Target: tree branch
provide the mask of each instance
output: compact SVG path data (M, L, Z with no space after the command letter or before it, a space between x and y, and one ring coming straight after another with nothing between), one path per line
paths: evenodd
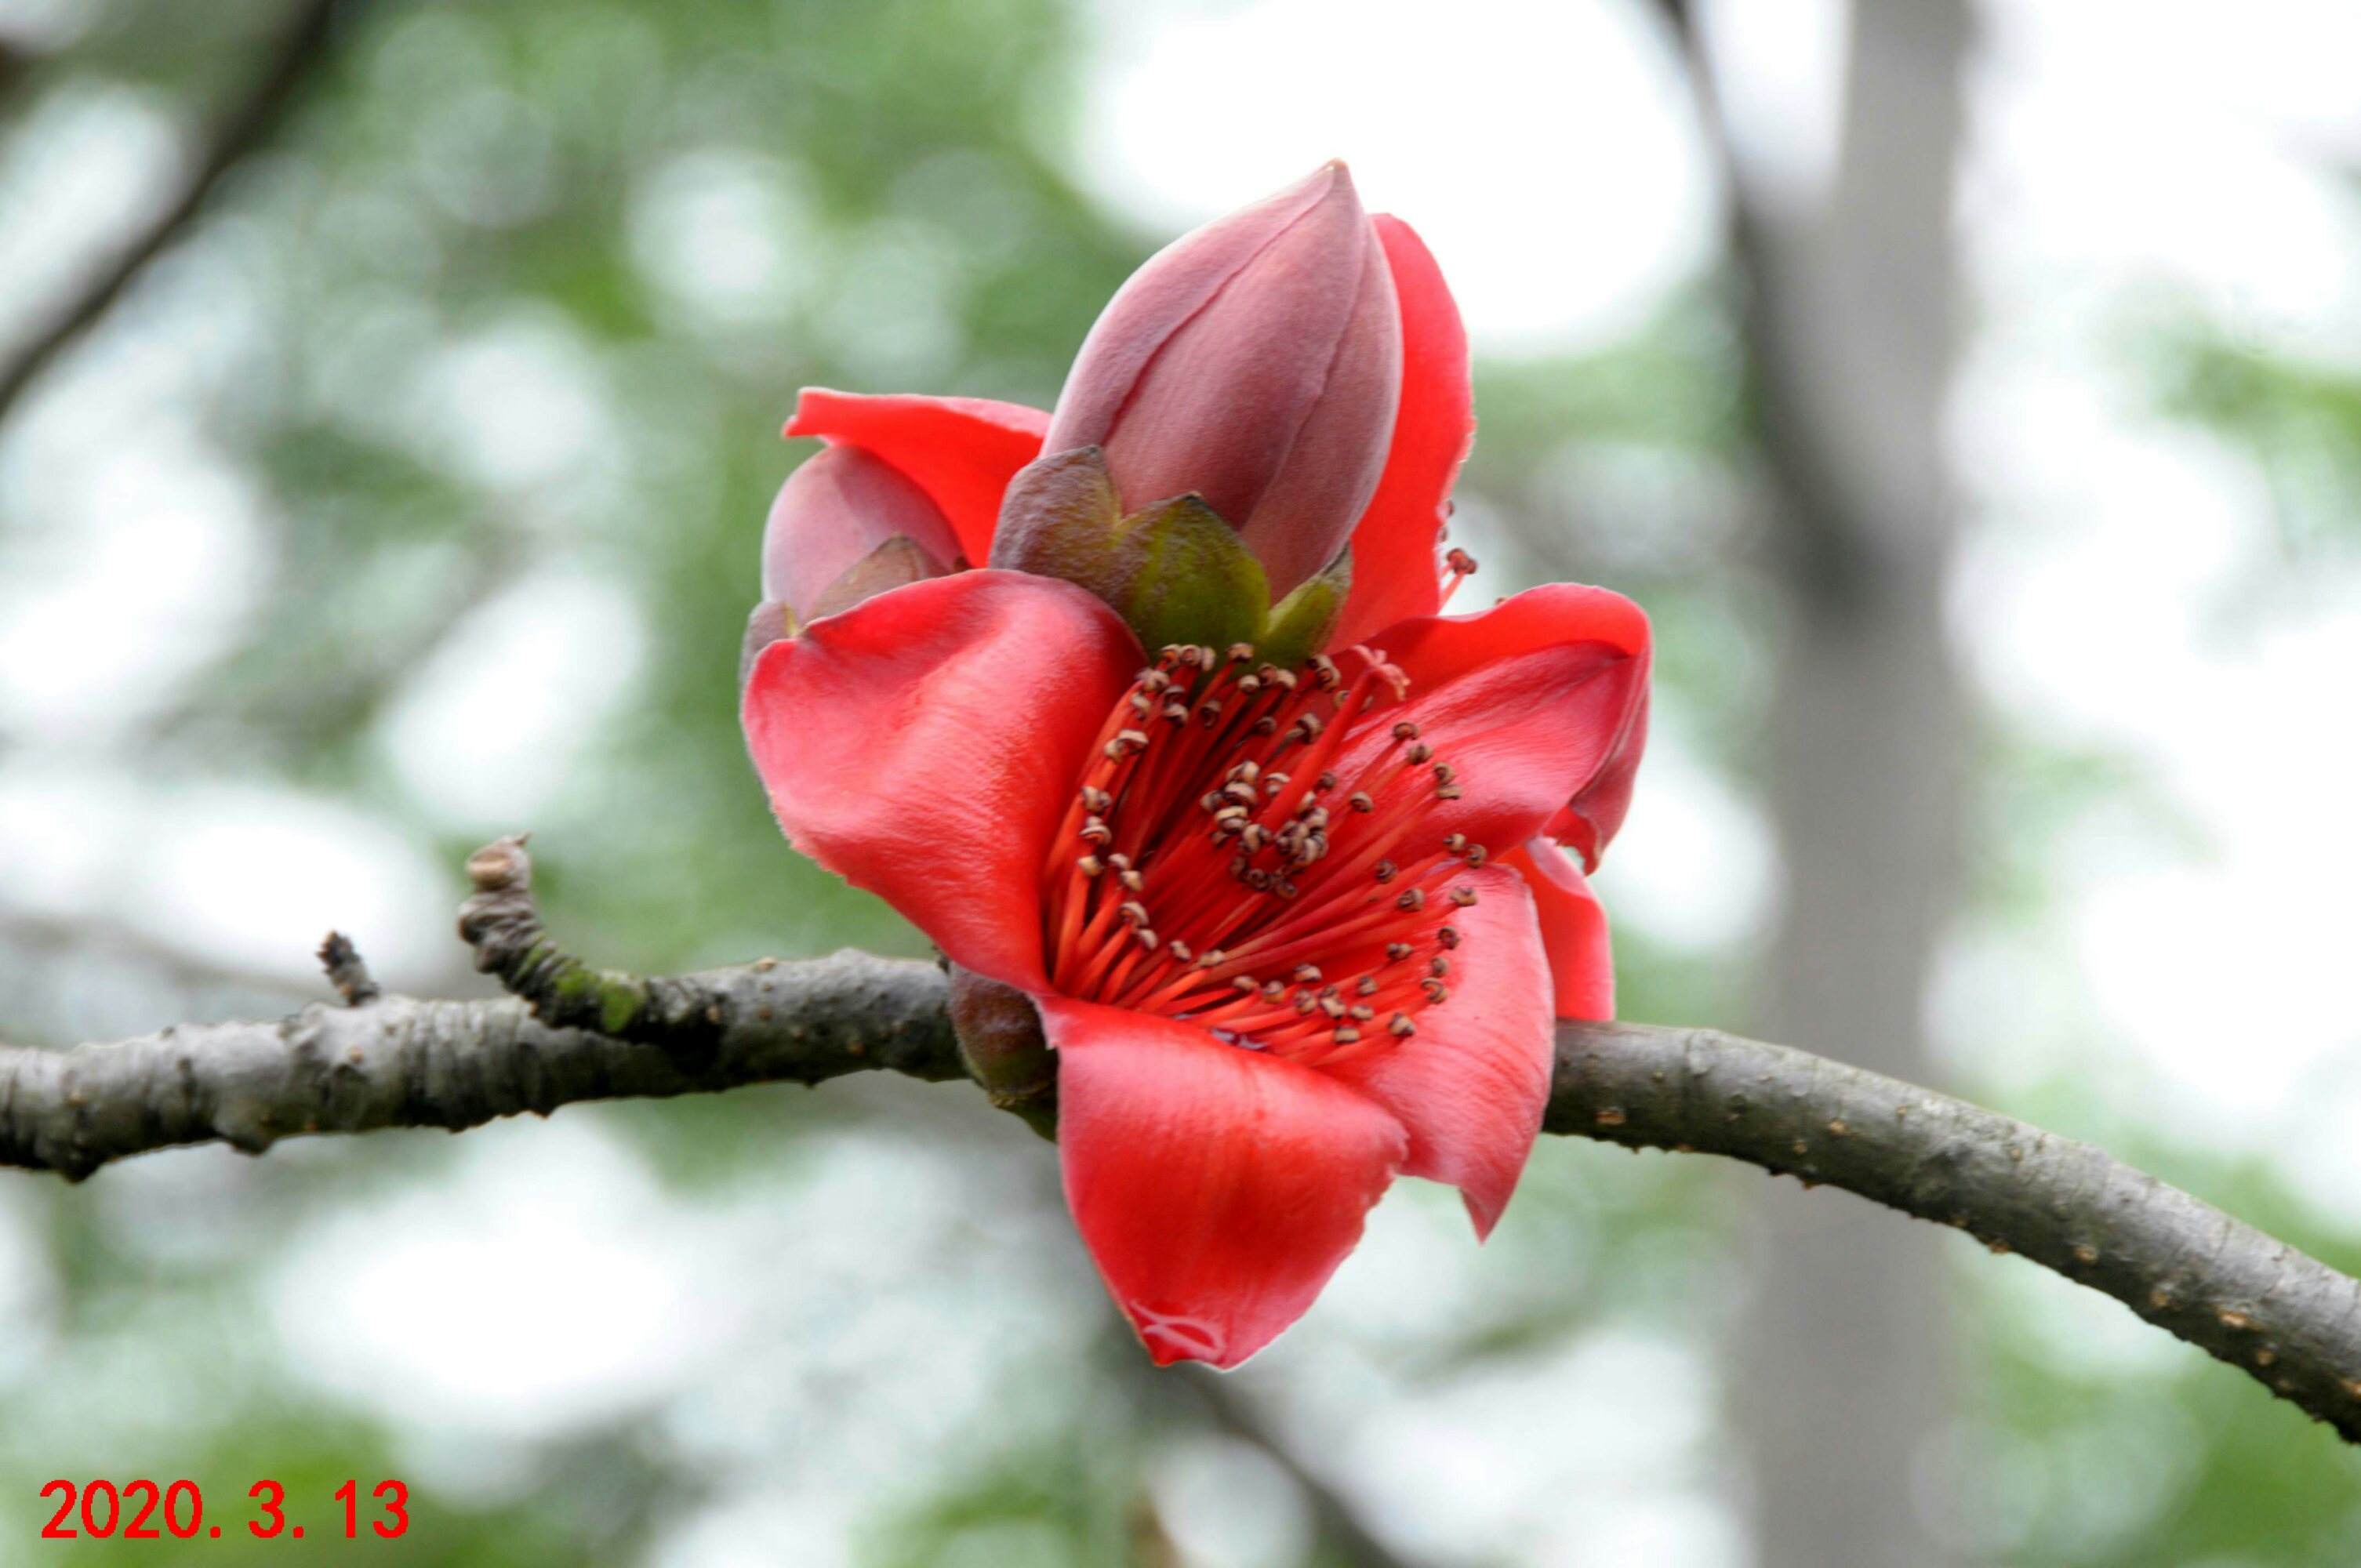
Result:
M600 1099L663 1097L884 1069L936 1081L962 1076L938 966L852 953L649 979L589 967L563 950L540 926L522 839L501 839L469 859L476 893L462 908L461 933L514 996L478 1002L431 1002L388 994L350 1006L314 1005L278 1022L176 1026L148 1036L54 1051L0 1046L0 1164L84 1178L114 1160L170 1146L220 1141L254 1154L293 1134L478 1125L496 1118ZM1544 1130L1642 1148L1718 1154L1970 1232L1996 1252L2015 1252L2125 1304L2146 1321L2234 1365L2354 1442L2361 1443L2361 1283L2092 1146L1915 1086L1795 1049L1711 1031L1636 1024L1562 1025Z
M301 0L282 37L247 89L205 137L194 163L173 195L131 235L51 319L0 364L0 419L4 421L28 387L55 358L103 317L127 288L200 215L228 172L273 137L326 58L339 0Z
M2361 1282L2092 1146L1922 1088L1795 1049L1707 1030L1625 1024L1563 1025L1545 1131L1590 1136L1629 1146L1716 1154L1849 1191L1910 1215L1966 1230L1996 1253L2015 1252L2123 1303L2146 1321L2239 1368L2355 1442L2361 1442Z

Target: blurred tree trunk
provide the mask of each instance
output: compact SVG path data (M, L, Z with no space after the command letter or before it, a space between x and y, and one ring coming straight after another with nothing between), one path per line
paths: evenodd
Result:
M1752 292L1749 327L1765 452L1779 493L1773 529L1789 619L1771 711L1773 812L1783 851L1784 897L1765 987L1765 1029L1915 1082L1931 1081L1922 1009L1930 967L1954 901L1962 820L1963 706L1943 626L1943 586L1959 523L1941 431L1953 360L1958 284L1951 226L1971 26L1967 0L1865 0L1855 5L1838 163L1825 198L1807 213L1766 213L1739 192L1737 228ZM1760 1568L1925 1568L1948 1555L1926 1520L1943 1503L1928 1449L1947 1410L1949 1354L1938 1236L1840 1197L1780 1187L1762 1198L1758 1288L1736 1345L1735 1399L1751 1454Z

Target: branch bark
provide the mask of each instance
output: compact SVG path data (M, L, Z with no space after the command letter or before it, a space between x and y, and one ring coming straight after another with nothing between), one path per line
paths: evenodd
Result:
M192 165L170 200L157 209L48 321L0 364L0 421L4 421L39 374L103 317L152 261L161 255L203 212L225 177L245 159L272 139L327 57L339 0L300 0L281 38L250 83L205 136Z
M462 910L461 931L513 996L443 1003L387 994L349 1006L313 1005L280 1021L177 1026L147 1036L57 1050L0 1046L0 1164L83 1179L113 1161L171 1146L221 1141L257 1155L285 1136L405 1127L467 1128L500 1117L602 1099L664 1097L884 1069L934 1081L962 1077L939 966L851 952L651 979L592 968L563 950L540 926L522 840L505 839L470 859L477 891ZM1544 1131L1651 1149L1719 1155L1969 1232L1996 1252L2015 1252L2123 1303L2143 1319L2248 1374L2271 1391L2361 1444L2361 1283L2100 1150L1952 1098L1794 1048L1708 1030L1621 1023L1561 1025Z

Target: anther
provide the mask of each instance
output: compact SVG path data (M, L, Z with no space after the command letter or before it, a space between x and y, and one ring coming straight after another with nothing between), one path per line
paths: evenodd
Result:
M1478 561L1463 549L1455 547L1445 554L1445 565L1453 574L1463 576L1475 575L1479 568Z
M1442 981L1431 979L1422 981L1422 989L1431 1004L1440 1005L1447 1000L1449 993L1447 989Z
M1408 677L1366 644L1279 669L1242 645L1173 644L1115 708L1103 760L1069 797L1078 823L1052 862L1054 962L1102 999L1203 1024L1223 1043L1286 1055L1358 1041L1382 1025L1393 1040L1414 1034L1416 1010L1443 1000L1460 930L1433 923L1475 902L1475 888L1450 885L1453 865L1484 865L1488 851L1463 831L1420 830L1437 801L1457 796L1461 781L1413 723L1368 711L1406 693ZM1363 780L1338 760L1373 740L1432 780L1391 779L1383 765ZM1245 962L1168 933L1176 927L1239 941ZM1168 930L1152 927L1144 868L1158 866L1158 911ZM1258 951L1272 955L1264 974L1238 975ZM1333 984L1323 976L1355 953L1350 970ZM1386 889L1395 913L1368 894L1372 882ZM1290 782L1288 762L1303 770L1303 784ZM1344 933L1333 945L1321 934L1334 926Z

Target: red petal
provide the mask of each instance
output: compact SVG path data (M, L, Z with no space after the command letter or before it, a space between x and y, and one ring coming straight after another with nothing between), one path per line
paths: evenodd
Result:
M1606 915L1579 866L1546 837L1538 837L1500 858L1523 874L1533 896L1554 983L1555 1015L1563 1020L1607 1021L1615 1016L1615 992L1610 938Z
M1627 812L1646 733L1651 643L1647 618L1632 601L1604 588L1563 583L1532 589L1473 616L1418 618L1393 625L1369 640L1407 674L1412 685L1403 717L1420 722L1442 759L1458 767L1466 794L1455 825L1495 849L1513 845L1542 832L1575 845L1591 870Z
M1400 304L1403 354L1401 392L1389 455L1377 491L1351 537L1354 563L1351 590L1333 642L1347 646L1400 620L1436 613L1440 594L1436 546L1455 478L1472 444L1475 429L1468 341L1454 300L1428 249L1409 225L1389 214L1373 219L1390 267Z
M785 603L798 620L809 620L829 591L881 546L899 535L914 548L909 576L947 575L960 548L946 521L929 498L896 468L861 448L829 446L799 465L783 484L766 520L763 546L762 587L764 598Z
M992 400L907 394L862 396L811 387L801 391L796 413L783 433L790 437L815 436L861 447L892 465L925 490L950 521L970 565L986 562L1004 490L1016 471L1039 455L1049 416L1043 411Z
M1047 852L1101 726L1142 660L1138 646L1122 622L1094 597L1064 582L983 569L911 584L880 595L763 651L744 693L741 714L750 749L782 827L798 849L853 883L883 896L963 967L1028 990L1045 987L1038 884Z
M1081 1234L1111 1292L1159 1365L1189 1358L1229 1369L1251 1356L1303 1313L1361 1235L1365 1215L1383 1193L1405 1156L1405 1132L1390 1113L1344 1084L1298 1064L1223 1043L1194 1025L1060 997L1039 999L1049 1039L1060 1053L1059 1138L1065 1190Z
M1587 870L1595 871L1606 847L1621 826L1629 809L1648 728L1650 692L1643 675L1639 687L1636 705L1604 763L1587 784L1576 792L1546 830L1551 838L1576 848Z
M1459 1187L1479 1237L1488 1234L1512 1194L1540 1127L1554 1066L1550 974L1532 895L1516 872L1488 865L1453 879L1477 891L1478 903L1452 916L1466 938L1453 954L1448 1001L1417 1014L1417 1034L1321 1069L1386 1105L1408 1130L1411 1140L1406 1172Z

